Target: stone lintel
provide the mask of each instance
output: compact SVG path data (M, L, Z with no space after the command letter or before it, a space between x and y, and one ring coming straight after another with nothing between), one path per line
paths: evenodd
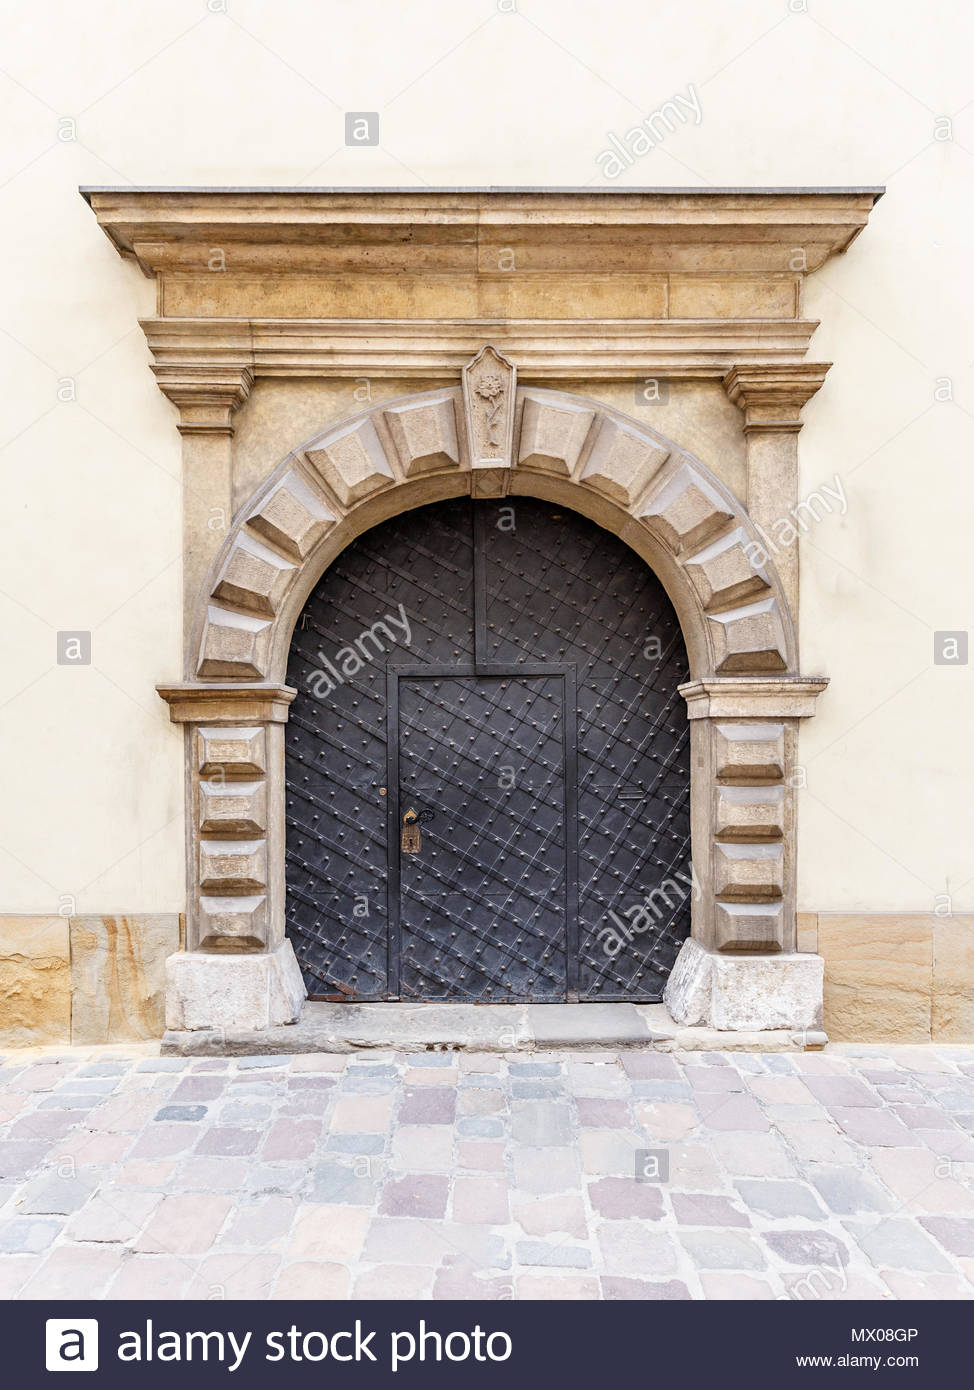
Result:
M208 724L235 724L286 723L290 705L297 693L294 688L273 682L244 684L238 683L189 683L156 686L157 692L169 705L171 721L175 723Z
M796 433L803 427L799 412L821 387L830 368L830 363L803 363L766 365L742 364L735 366L724 378L724 387L730 399L745 412L744 433Z
M817 697L828 687L828 679L824 677L783 676L779 678L712 678L688 682L679 688L686 701L689 719L765 719L806 718L814 714Z

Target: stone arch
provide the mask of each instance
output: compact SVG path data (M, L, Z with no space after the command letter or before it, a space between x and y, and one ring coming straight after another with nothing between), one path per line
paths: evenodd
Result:
M285 457L237 515L205 584L190 651L189 681L282 682L292 630L309 592L333 559L357 535L403 510L454 496L532 495L570 507L615 533L646 560L666 589L680 619L695 681L715 676L776 677L797 672L795 626L778 575L744 506L705 464L675 442L596 400L556 390L517 387L505 453L485 464L478 454L463 390L459 387L406 396L376 405L321 432Z

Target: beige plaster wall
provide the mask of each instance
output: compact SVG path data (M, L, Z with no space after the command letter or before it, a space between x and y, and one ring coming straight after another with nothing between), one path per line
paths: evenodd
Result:
M180 674L180 452L174 411L155 387L137 317L155 312L151 284L117 256L76 191L79 184L776 185L886 183L889 189L857 244L805 287L805 313L824 320L811 355L836 363L801 435L802 494L840 474L849 512L825 517L802 540L804 669L834 681L803 733L799 894L808 912L931 914L945 891L955 913L974 910L972 672L933 666L933 631L970 624L971 380L966 336L972 293L965 246L970 224L974 104L953 118L952 140L935 140L936 118L960 111L973 95L962 11L920 27L903 0L861 0L760 0L661 7L617 0L596 7L556 0L426 0L421 10L384 0L367 7L240 0L175 0L169 4L90 2L41 11L6 4L1 175L0 447L4 543L0 550L0 729L5 789L0 801L0 912L51 917L178 912L184 906L181 741L153 687ZM240 487L276 436L271 459L356 403L345 383L321 419L302 386L259 389L240 422ZM685 415L686 391L642 417L678 437L740 491L743 456L728 403L713 401L703 425ZM691 83L703 116L678 125L614 182L603 177L597 154ZM349 150L342 142L345 110L379 110L380 146ZM56 665L57 631L92 631L90 666ZM636 383L603 396L624 410Z

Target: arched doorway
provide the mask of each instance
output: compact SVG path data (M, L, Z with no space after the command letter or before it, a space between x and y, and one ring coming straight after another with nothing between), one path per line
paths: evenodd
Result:
M588 519L552 502L526 497L474 501L463 496L406 511L362 534L336 558L310 593L293 634L286 682L297 690L286 731L287 929L311 996L354 1000L401 999L483 1001L658 1000L690 924L690 741L686 707L677 689L690 673L677 615L657 577L625 543Z

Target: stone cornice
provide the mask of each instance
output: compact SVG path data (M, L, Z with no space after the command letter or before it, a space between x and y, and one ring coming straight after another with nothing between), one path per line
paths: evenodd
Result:
M183 189L85 188L81 191L120 253L134 257L147 274L200 272L210 266L213 247L226 250L226 268L235 271L390 272L503 273L493 254L499 248L513 249L522 270L639 272L689 269L694 273L792 274L800 251L800 271L814 271L831 255L845 250L864 225L882 189L574 190L510 189L469 190Z
M724 387L730 399L745 412L744 433L773 432L777 433L798 432L802 426L800 411L821 387L832 363L802 363L764 365L742 364L736 366L724 377Z
M734 364L752 364L760 370L795 363L806 351L818 321L798 319L699 320L649 319L555 320L521 319L412 320L183 318L151 318L141 321L163 391L187 397L192 382L232 380L240 373L241 391L248 372L252 377L309 377L455 381L463 365L489 340L517 364L522 382L537 384L580 380L638 380L653 374L673 378L724 380Z
M829 681L824 677L783 676L772 678L715 677L686 683L679 688L687 704L688 716L691 720L705 718L764 719L811 717L814 713L817 697L827 688Z
M171 721L175 723L219 724L286 723L290 704L298 693L294 688L273 682L241 684L242 683L186 683L156 686L158 694L169 706Z

